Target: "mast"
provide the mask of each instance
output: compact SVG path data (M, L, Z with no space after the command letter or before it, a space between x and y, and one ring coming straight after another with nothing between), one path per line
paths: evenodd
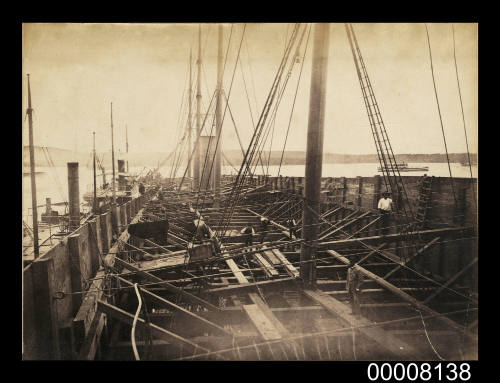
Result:
M217 88L216 121L216 142L215 167L214 187L215 189L216 201L218 201L220 197L221 169L221 140L222 118L222 109L221 105L222 99L222 80L223 42L223 25L219 23L218 30L218 45L217 68Z
M200 179L200 158L199 139L201 132L201 68L201 25L199 25L198 42L197 74L197 83L196 106L196 146L194 156L195 156L194 167L194 186L196 189L199 185Z
M306 287L314 285L316 280L316 263L310 261L315 259L317 234L317 224L320 207L320 195L322 167L325 103L328 57L329 33L329 23L319 23L314 25L314 38L313 57L311 77L310 97L307 142L305 181L305 201L303 213L303 240L300 257L301 264L300 271L300 276Z
M93 132L93 185L94 191L93 208L94 214L98 214L97 192L96 179L96 159L95 138L95 132Z
M112 101L111 104L111 130L112 158L112 203L114 207L116 204L116 199L115 180L115 168L114 147L114 142L113 121L113 114Z
M188 132L188 157L191 153L191 143L192 121L192 68L192 53L190 49L189 66L189 85L188 102L189 106L188 119L188 128L187 126ZM191 164L189 164L189 157L188 160L188 177L192 176L191 168Z
M32 107L31 100L30 79L29 74L27 74L28 82L28 106L27 110L29 126L29 142L30 164L31 183L32 205L33 231L33 236L34 258L38 258L39 254L38 222L37 205L36 191L35 174L35 162L34 153L33 134Z
M129 172L129 168L128 153L129 149L128 140L128 129L127 125L125 126L126 130L126 169L127 173Z

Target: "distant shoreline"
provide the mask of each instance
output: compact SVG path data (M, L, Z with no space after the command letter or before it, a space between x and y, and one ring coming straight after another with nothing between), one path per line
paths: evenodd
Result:
M67 162L79 162L82 167L91 164L91 153L77 153L64 149L49 147L43 151L41 147L35 147L35 162L37 167L53 166L66 166ZM323 157L323 163L330 164L367 163L380 163L376 154L345 154L325 153ZM170 153L152 152L154 153L130 153L128 156L129 166L134 167L140 166L151 167L156 167L158 163L166 165L165 161L168 157ZM447 163L446 154L440 153L434 153L432 154L395 154L396 162L419 163ZM282 165L305 165L305 151L285 151L283 158ZM240 150L228 150L223 152L232 165L239 165L244 157ZM464 163L468 161L467 153L450 153L449 158L451 163ZM269 165L279 165L281 161L281 151L272 151L269 160ZM105 168L111 163L111 157L110 153L97 153L97 157L103 161ZM27 146L25 146L23 156L23 167L29 167L29 151ZM115 159L125 159L125 154L121 152L115 152ZM263 161L267 164L269 152L263 152L262 157ZM477 153L470 153L471 161L477 162ZM49 153L51 164L47 158L47 153Z

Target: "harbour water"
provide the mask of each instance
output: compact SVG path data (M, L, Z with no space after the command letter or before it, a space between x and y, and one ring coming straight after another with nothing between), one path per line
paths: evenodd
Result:
M67 167L38 167L36 177L37 195L39 215L45 211L45 198L51 198L52 204L63 202L67 202L68 194ZM323 177L354 177L358 176L371 177L381 173L377 171L379 163L351 163L349 164L323 164ZM93 190L93 169L80 165L79 172L81 212L89 211L89 207L83 199L84 194ZM409 166L415 167L428 166L429 170L425 172L402 172L401 176L420 176L425 175L441 177L449 177L448 163L410 163ZM271 176L278 176L278 170L280 175L287 176L304 177L305 165L283 165L280 170L278 166L264 167L264 171ZM23 220L31 226L31 194L30 179L29 174L23 176L23 199L22 214ZM453 177L462 178L470 178L469 167L463 166L459 163L450 163ZM222 174L236 174L238 169L228 166L223 166ZM159 169L162 176L167 177L171 174L171 166L165 166ZM145 174L148 170L143 167L130 167L130 172L137 174L141 171ZM52 206L53 210L63 213L65 206ZM176 177L182 177L185 167L177 169ZM102 185L102 175L98 174L97 179L98 186ZM263 168L259 166L255 170L257 174L263 174ZM477 177L477 166L472 166L473 176ZM106 175L107 182L111 182L111 175Z

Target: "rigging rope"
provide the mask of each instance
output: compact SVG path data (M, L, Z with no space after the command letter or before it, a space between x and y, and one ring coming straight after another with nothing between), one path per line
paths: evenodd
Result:
M433 64L431 48L429 33L428 29L427 24L423 24L425 25L426 32L429 51L430 63L432 77L434 90L438 111L440 123L444 144L446 155L448 166L452 191L455 204L456 207L457 203L457 200L455 192L454 183L452 175L451 167L448 153L446 139L444 129L439 102L436 85L435 81Z
M472 168L472 164L470 156L467 133L466 128L464 112L461 90L459 79L457 63L456 56L456 50L454 26L452 22L453 42L453 47L454 63L456 75L460 102L462 118L466 145L468 160L469 164L470 176L471 180L473 177ZM477 203L476 199L475 188L473 184L471 185L475 207L477 212Z

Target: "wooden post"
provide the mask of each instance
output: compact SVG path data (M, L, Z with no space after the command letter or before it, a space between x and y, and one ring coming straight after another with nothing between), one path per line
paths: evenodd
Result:
M38 258L39 254L38 222L37 205L36 191L35 172L34 140L33 139L33 126L32 115L31 96L29 74L27 75L28 81L28 106L27 111L29 126L29 142L30 164L31 185L32 205L32 214L33 236L34 258Z
M357 176L358 184L358 189L357 206L360 207L361 207L362 203L362 194L363 180L361 176Z
M100 216L98 216L89 222L89 247L91 259L91 275L95 275L95 272L99 269L100 265L100 254L102 254L102 245L100 229Z
M342 177L341 180L341 184L343 189L342 190L342 203L345 203L346 199L347 189L347 184L346 177Z
M35 313L36 319L35 324L37 336L36 342L37 344L37 353L40 359L44 360L59 359L60 354L59 345L59 336L57 318L56 304L53 295L53 281L51 277L54 273L54 266L53 257L38 259L32 263L33 271L33 285L36 292L36 299L34 299Z
M99 216L100 224L100 233L101 237L102 249L103 254L107 253L109 249L108 242L109 244L108 235L107 221L106 218L108 214L108 213Z
M79 191L79 177L78 166L79 166L77 162L67 162L68 176L68 189L69 197L68 201L69 205L69 223L70 231L76 230L80 225L80 214Z
M82 276L80 256L81 256L80 251L79 242L80 238L80 234L75 234L68 237L68 251L70 264L71 284L72 292L79 292L85 290L82 282ZM82 294L73 294L72 296L73 316L77 313L82 301Z
M308 128L305 177L305 197L303 213L303 223L302 232L304 241L301 246L300 261L308 263L302 263L300 269L300 276L306 286L314 286L316 279L316 267L315 262L309 262L315 259L317 234L317 213L320 207L320 195L322 168L325 103L327 75L329 35L329 24L315 24L314 29L313 61L312 65L310 95Z

